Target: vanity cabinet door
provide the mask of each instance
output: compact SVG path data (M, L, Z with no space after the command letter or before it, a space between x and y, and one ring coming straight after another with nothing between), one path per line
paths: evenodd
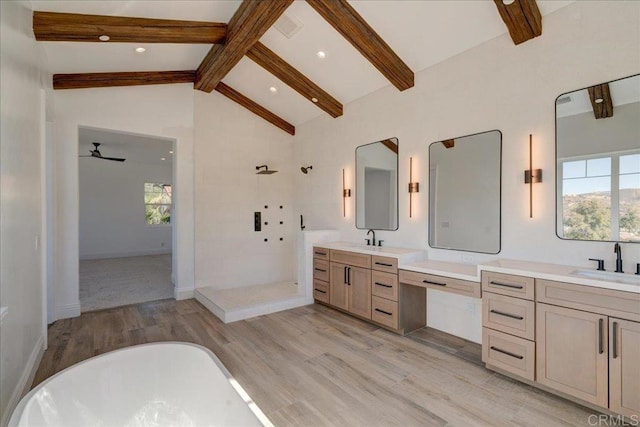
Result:
M536 336L537 366L536 379L543 385L602 407L608 407L608 336L607 316L560 307L536 303Z
M609 318L609 350L610 392L610 409L615 412L630 417L640 417L640 323L613 318Z
M366 318L371 320L371 270L357 267L349 267L348 276L348 301L349 305L348 310L352 313Z
M337 307L344 310L348 310L348 292L347 277L348 267L347 265L331 262L330 265L329 300L330 305Z

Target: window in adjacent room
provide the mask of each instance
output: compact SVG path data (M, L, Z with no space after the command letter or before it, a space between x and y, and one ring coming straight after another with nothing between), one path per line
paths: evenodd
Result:
M172 189L171 184L149 183L145 183L144 195L146 222L149 225L169 225L171 221Z

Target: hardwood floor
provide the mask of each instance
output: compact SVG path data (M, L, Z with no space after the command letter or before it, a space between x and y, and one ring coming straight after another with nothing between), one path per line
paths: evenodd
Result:
M49 328L49 345L36 375L34 385L74 363L105 352L132 345L157 341L186 341L203 345L215 352L227 368L276 426L507 426L564 426L587 425L593 411L485 369L480 360L480 346L428 328L422 329L404 338L321 305L312 305L225 325L195 300L163 300L84 314L77 318L58 321Z

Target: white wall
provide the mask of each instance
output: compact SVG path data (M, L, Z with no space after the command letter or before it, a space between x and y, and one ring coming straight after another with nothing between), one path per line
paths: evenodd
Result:
M315 168L306 176L299 171L302 164L293 161L293 137L216 92L209 94L197 91L195 95L195 212L195 255L196 287L230 288L295 280L297 215L294 220L293 199L294 184L315 173ZM262 211L263 232L254 232L254 211ZM256 166L265 164L278 173L269 175L256 175Z
M85 126L176 139L174 159L174 214L176 221L173 228L178 237L174 241L174 271L175 294L178 298L189 297L193 295L193 124L193 101L194 91L191 84L177 84L175 85L69 90L55 92L55 103L56 115L54 123L55 169L55 267L55 283L57 318L75 317L80 313L78 278L79 259L78 142L78 126Z
M132 161L118 162L104 161L91 158L79 158L79 217L80 259L102 258L162 254L170 253L172 245L172 231L170 225L150 225L146 224L144 197L144 183L172 184L172 166L170 162L159 164L148 164Z
M348 184L353 189L354 151L356 146L392 135L399 137L400 183L400 226L398 231L379 231L378 235L387 245L427 248L428 184L428 144L435 141L495 129L503 132L502 233L502 252L497 256L589 266L588 257L604 258L611 265L614 258L612 244L606 243L563 241L555 236L555 99L559 94L636 73L640 68L640 3L621 1L577 2L543 18L543 35L516 47L506 34L416 74L416 86L402 93L389 86L346 106L344 116L334 120L323 116L297 128L294 147L296 163L313 164L313 172L296 190L297 207L304 215L309 229L338 228L348 240L363 241L365 234L354 227L353 198L348 199L349 206L347 218L342 217L341 170L347 168ZM436 291L428 292L428 325L477 341L480 341L481 317L479 301ZM523 171L528 165L528 133L534 134L534 166L544 169L544 182L534 187L534 218L530 219L528 213L528 192L523 180ZM410 155L414 157L414 172L423 190L414 196L414 216L408 219L408 194L406 190ZM467 259L465 253L428 248L429 257L433 259L480 261L496 257L478 254ZM631 271L640 259L640 245L624 244L625 270Z
M42 146L43 108L40 85L39 51L33 38L31 27L31 11L25 2L13 2L1 1L0 6L0 89L1 95L0 114L0 305L9 309L0 323L0 425L5 425L24 388L30 386L30 377L45 345L42 278L43 251L41 246L35 243L43 237L42 220L43 207L41 202L42 178L41 163Z

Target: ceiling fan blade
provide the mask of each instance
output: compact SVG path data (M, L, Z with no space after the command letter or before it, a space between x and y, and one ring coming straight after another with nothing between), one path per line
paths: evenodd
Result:
M100 156L99 158L106 160L116 161L121 162L123 162L127 159L122 158L106 157Z

